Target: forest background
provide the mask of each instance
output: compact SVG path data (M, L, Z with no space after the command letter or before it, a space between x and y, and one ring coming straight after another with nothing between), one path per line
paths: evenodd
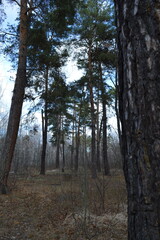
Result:
M5 61L1 74L3 86L1 85L0 146L0 191L4 194L0 196L0 213L1 217L0 232L0 239L68 239L94 239L98 240L107 238L118 240L126 238L126 193L122 168L122 163L118 137L119 122L118 118L118 110L116 69L117 59L115 24L113 2L100 0L74 1L38 1L17 0L4 2L8 12L6 17L10 14L9 8L18 12L17 22L9 20L10 24L0 29L2 62ZM10 110L7 110L9 93L13 93ZM1 14L1 22L5 19L5 15ZM9 68L7 75L4 69ZM11 65L5 60L10 60ZM5 90L7 88L7 98Z
M105 125L109 127L105 131L109 141L106 142L106 149L110 149L109 154L112 155L116 147L119 155L118 144L118 139L115 114L115 95L116 91L115 74L115 64L113 59L115 58L115 32L113 11L113 7L111 3L105 5L103 1L91 1L87 2L94 8L91 11L90 6L85 10L79 9L77 13L76 20L70 30L63 29L62 32L57 34L56 41L49 43L50 30L46 28L46 32L42 32L42 26L44 29L44 22L41 26L38 18L34 24L38 24L38 34L42 34L43 42L33 42L38 40L33 37L31 45L32 50L45 52L44 45L55 44L54 49L49 49L55 54L53 65L48 71L48 86L44 87L45 83L44 71L31 73L30 80L33 84L26 91L25 101L24 102L19 134L19 141L17 148L21 144L27 149L20 154L27 155L27 161L25 156L18 156L23 163L15 163L15 166L22 165L21 169L27 169L29 165L35 165L39 168L42 168L42 159L41 152L47 149L46 160L47 167L59 167L63 168L67 161L68 166L78 169L79 162L81 162L79 155L83 155L84 150L86 155L90 155L90 162L92 162L91 151L96 148L97 159L95 161L100 172L100 165L104 165L104 161L103 157L99 155L103 144L102 129ZM8 116L3 104L9 101L10 90L15 76L15 70L10 70L16 68L16 63L15 59L17 48L13 47L15 44L15 33L18 22L14 20L17 16L19 6L15 4L10 5L5 3L4 7L6 11L6 15L10 23L7 30L5 30L6 26L2 29L1 34L4 38L1 44L5 58L2 59L1 67L4 66L2 73L1 115L1 136L4 136ZM55 101L55 96L51 96L51 100L45 98L45 88L51 88L46 91L53 91L52 95L61 95L57 97L59 98L67 92L72 95L58 101L58 109L53 105ZM33 153L29 164L28 154L24 153L32 143L32 141L37 142L37 150L32 150L39 155L33 157ZM89 80L89 58L85 53L90 47L95 56L97 55L99 59L91 59L91 65L92 79ZM31 61L36 61L44 68L45 63L38 59L45 57L44 55L31 57ZM103 98L106 98L106 122L102 124L104 117L104 113L102 107ZM51 101L48 104L48 114L45 117L45 107L46 101ZM47 142L42 136L45 130L48 137ZM9 56L12 63L12 68L6 61ZM3 72L6 67L10 69L9 74ZM62 84L61 93L58 93L59 84ZM90 125L94 117L94 130ZM116 164L115 157L112 157L111 163ZM94 102L93 107L89 106L88 101ZM10 75L12 82L5 79ZM96 28L95 33L91 32L91 28ZM92 25L86 25L86 21L90 21ZM101 36L104 30L106 31L106 36ZM84 28L88 29L83 37ZM12 167L16 172L18 167ZM84 111L89 113L84 116ZM52 107L53 113L49 113ZM60 118L59 122L54 118ZM47 130L42 129L46 125ZM97 30L99 35L96 38ZM14 11L14 15L9 13ZM81 25L77 25L79 20ZM92 138L93 131L95 136ZM87 81L91 83L87 85ZM91 142L95 138L94 143ZM108 143L111 147L107 147ZM3 66L3 61L6 62ZM93 111L94 116L91 116ZM47 124L44 120L47 119ZM36 165L34 162L36 158Z

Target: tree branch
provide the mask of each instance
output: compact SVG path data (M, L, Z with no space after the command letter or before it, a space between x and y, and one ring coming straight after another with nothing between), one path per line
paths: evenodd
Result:
M17 3L18 6L21 7L21 4L16 0L11 0L16 3Z
M7 35L16 36L17 37L19 35L15 34L14 34L7 32L0 31L0 34L3 34L3 36Z

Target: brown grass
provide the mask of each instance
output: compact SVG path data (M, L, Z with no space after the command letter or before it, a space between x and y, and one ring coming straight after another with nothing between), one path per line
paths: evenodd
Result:
M85 181L83 172L79 176L75 176L70 173L65 174L61 174L57 172L51 172L44 176L36 175L33 177L23 178L25 177L17 177L15 186L11 194L5 195L0 195L0 240L13 240L11 239L20 240L83 240L87 239L104 240L123 240L127 239L126 232L127 219L126 214L126 193L123 175L121 173L107 177L99 176L97 180L93 180L89 175Z

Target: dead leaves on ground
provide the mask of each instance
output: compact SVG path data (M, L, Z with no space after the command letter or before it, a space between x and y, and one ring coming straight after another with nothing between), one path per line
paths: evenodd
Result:
M87 204L85 207L82 198L82 191L81 182L73 179L66 182L58 176L54 175L49 175L44 177L39 176L28 179L18 179L16 183L16 187L13 192L8 195L0 195L0 240L44 240L83 240L87 239L102 240L116 240L127 239L126 234L126 209L119 207L117 209L115 205L119 206L123 203L115 203L115 198L112 200L111 193L112 189L110 189L113 185L108 186L108 193L109 199L106 203L106 212L100 215L94 213L98 212L94 208L98 203L93 203L95 199L89 199L89 195ZM116 181L114 178L114 188ZM97 189L93 189L94 193ZM90 194L91 197L94 194ZM112 203L112 202L114 202L114 207Z

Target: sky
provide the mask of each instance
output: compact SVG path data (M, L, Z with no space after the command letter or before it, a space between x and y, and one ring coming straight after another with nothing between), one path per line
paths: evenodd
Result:
M8 58L1 53L0 56L0 97L1 97L0 101L1 105L0 107L0 111L5 111L5 110L9 111L10 104L12 96L12 93L14 85L14 80L16 76L16 70L12 68L11 63L10 63ZM0 27L0 31L3 31L7 25L7 23L14 23L18 15L19 7L15 4L17 3L11 4L5 3L4 10L5 8L6 15L6 19L2 26ZM64 67L63 70L65 72L67 79L67 81L71 81L78 80L82 75L82 71L78 71L78 68L76 67L76 63L74 62L70 59L68 62L67 66ZM0 50L2 47L2 43L0 43Z
M3 113L9 112L12 95L13 88L14 86L14 82L16 75L16 70L12 68L11 63L10 63L8 58L1 53L1 51L0 52L0 113L5 112ZM76 67L76 62L74 61L70 58L67 64L63 69L66 75L67 81L73 81L77 80L81 77L83 73L82 70L78 70L77 65ZM7 23L13 24L18 15L19 8L16 3L10 4L9 4L5 2L5 5L6 19L3 24L0 28L0 33L7 25ZM109 124L115 129L116 129L116 118L112 115L109 120ZM25 115L27 111L29 105L25 104L23 106L23 111L22 116L23 114ZM2 44L1 42L0 45L0 50L1 50ZM41 114L37 114L38 119L40 115Z
M9 111L10 103L11 100L14 83L13 79L15 79L15 71L16 70L12 69L11 64L7 58L1 51L2 47L2 43L0 43L0 94L1 98L0 101L1 105L0 107L0 111ZM16 4L8 4L6 1L5 3L4 10L5 10L7 18L6 19L0 27L0 32L4 30L7 25L7 23L14 23L17 16L17 12L18 10ZM11 80L12 78L12 82Z

